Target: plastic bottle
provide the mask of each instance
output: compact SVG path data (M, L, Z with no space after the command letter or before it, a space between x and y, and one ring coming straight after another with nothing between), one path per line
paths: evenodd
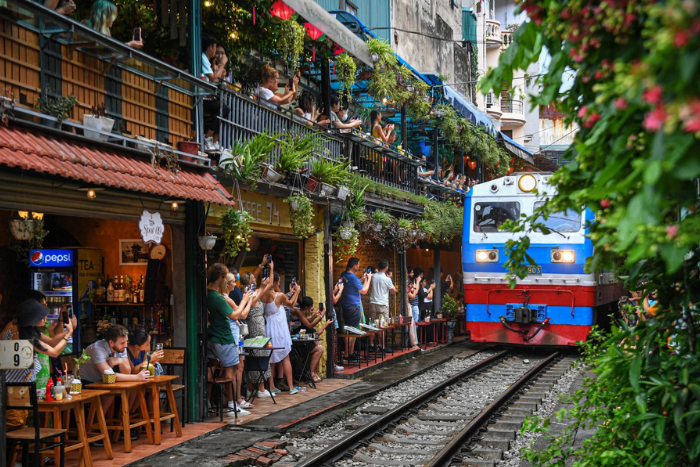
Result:
M54 383L52 378L50 377L48 380L46 387L46 400L47 402L51 402L55 401L54 397L53 396L53 389Z

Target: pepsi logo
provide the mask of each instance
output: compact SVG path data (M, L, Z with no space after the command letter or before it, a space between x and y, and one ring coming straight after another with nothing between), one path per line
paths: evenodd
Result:
M36 251L31 254L31 263L39 265L43 263L43 255L41 251Z

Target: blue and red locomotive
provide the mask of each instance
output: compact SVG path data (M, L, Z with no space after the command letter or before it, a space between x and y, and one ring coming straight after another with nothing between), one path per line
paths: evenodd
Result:
M518 279L516 288L511 289L508 282L504 250L506 241L522 234L498 230L503 221L519 219L522 214L529 215L555 191L547 182L552 173L516 173L504 177L474 186L465 197L462 261L467 328L473 341L518 344L567 346L586 339L592 325L606 317L612 306L622 294L621 285L615 282L611 272L589 274L584 271L585 260L593 254L593 244L587 236L586 222L593 219L592 211L554 213L546 220L540 219L552 232L548 235L537 232L531 233L528 254L535 259L537 266L528 267L529 274L523 279Z

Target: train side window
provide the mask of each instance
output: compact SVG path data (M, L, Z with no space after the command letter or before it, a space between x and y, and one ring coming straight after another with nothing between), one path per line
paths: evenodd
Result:
M497 232L499 227L507 220L517 220L520 216L520 203L516 202L484 202L474 204L474 232Z
M542 216L538 216L537 223L542 223L549 228L561 232L578 232L581 228L582 224L581 217L581 213L569 209L565 212L552 212L546 221ZM544 205L543 200L535 203L534 208L536 209Z

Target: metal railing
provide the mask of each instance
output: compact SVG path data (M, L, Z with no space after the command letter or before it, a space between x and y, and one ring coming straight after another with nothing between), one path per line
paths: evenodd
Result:
M375 182L415 194L419 194L418 183L418 161L399 154L388 148L383 149L375 148L362 144L353 144L350 153L351 163L361 175Z
M316 133L320 135L323 146L327 149L326 157L332 160L340 162L345 160L344 156L343 141L330 135L325 131L304 123L300 117L273 109L271 104L248 98L226 87L221 87L219 93L221 104L219 139L222 148L231 148L236 142L249 141L257 134L266 133L270 135L294 133L301 135ZM277 153L272 153L268 161L273 166L276 162Z
M523 115L524 113L524 109L523 100L510 99L502 98L501 101L501 110L505 113L511 113Z

